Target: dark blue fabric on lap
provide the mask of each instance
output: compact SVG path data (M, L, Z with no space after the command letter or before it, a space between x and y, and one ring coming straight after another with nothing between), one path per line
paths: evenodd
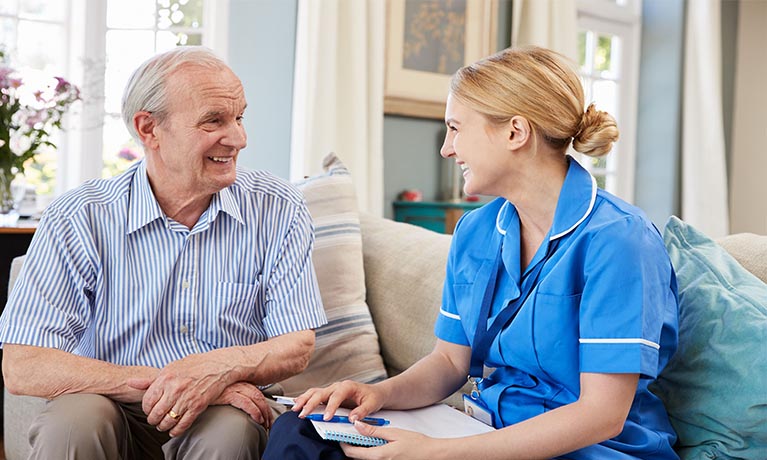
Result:
M310 421L298 418L295 412L288 411L277 418L271 428L266 449L263 455L263 460L343 460L347 459L338 442L323 440L317 433Z

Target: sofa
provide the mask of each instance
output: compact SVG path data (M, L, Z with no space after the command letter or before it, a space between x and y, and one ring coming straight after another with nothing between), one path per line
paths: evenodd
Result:
M439 309L445 263L451 239L449 235L438 234L422 228L378 217L361 214L359 220L361 234L366 300L380 345L380 353L388 375L394 375L401 372L430 351L434 343L433 324ZM29 425L44 403L42 399L10 395L6 391L4 409L4 435L6 458L12 460L25 458L28 451L26 433ZM739 233L716 241L742 266L756 276L755 281L763 284L767 278L767 236ZM23 261L22 256L13 261L10 286L12 286ZM751 456L746 448L741 458L767 458ZM767 353L767 341L757 345ZM698 458L719 458L714 456L701 456ZM741 337L745 343L752 338ZM742 416L762 416L757 413ZM767 305L767 295L763 301Z

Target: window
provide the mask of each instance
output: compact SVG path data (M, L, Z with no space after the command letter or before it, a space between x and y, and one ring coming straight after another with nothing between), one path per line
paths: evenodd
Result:
M103 166L102 177L110 177L123 171L134 161L143 156L143 151L130 136L120 115L122 92L133 70L149 56L168 50L178 45L199 45L203 44L204 28L203 0L108 0L106 14L106 65L104 83L103 151L102 156Z
M131 72L148 57L178 45L202 44L212 49L220 56L227 57L227 40L228 0L1 0L0 5L0 40L21 70L33 69L49 74L64 75L82 89L82 110L69 116L68 128L55 143L59 149L38 156L40 164L26 169L26 181L35 183L39 194L60 193L92 178L107 177L120 172L143 153L131 138L123 124L120 114L122 92Z
M599 110L607 111L616 118L620 132L620 138L609 155L599 158L592 158L573 152L580 161L596 178L599 186L629 201L633 201L636 139L636 120L638 84L639 36L641 29L641 0L578 0L578 60L587 104L593 102Z
M26 80L35 80L53 76L68 76L68 61L66 44L68 35L68 21L69 0L1 0L0 5L0 41L6 53L11 59L11 64L21 72ZM25 179L28 184L34 186L38 194L49 195L55 191L58 164L56 149L47 148L25 163ZM59 146L63 140L60 133L51 140ZM44 86L42 80L39 86Z

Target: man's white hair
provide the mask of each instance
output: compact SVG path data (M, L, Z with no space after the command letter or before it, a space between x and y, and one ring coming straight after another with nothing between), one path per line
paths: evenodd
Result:
M179 46L169 51L155 55L140 65L132 74L126 86L122 100L122 118L130 134L138 144L142 144L133 123L133 118L136 113L142 111L150 112L161 123L167 115L168 103L168 93L167 78L171 73L182 65L191 64L214 69L228 68L225 62L215 55L212 50L201 46Z

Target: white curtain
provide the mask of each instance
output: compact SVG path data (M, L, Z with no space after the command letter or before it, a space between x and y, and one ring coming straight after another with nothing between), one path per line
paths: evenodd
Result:
M681 211L681 218L715 239L729 233L728 195L722 105L721 78L721 55L720 0L698 0L687 5L687 15L685 45L683 109Z
M576 0L514 0L512 6L512 35L511 40L512 46L529 45L535 45L545 47L561 53L577 62L577 17Z
M358 202L361 210L377 215L383 215L383 100L385 13L385 2L376 0L299 0L293 106L291 152L291 179L296 179L321 172L321 159L329 152L335 152L351 172L358 194Z

